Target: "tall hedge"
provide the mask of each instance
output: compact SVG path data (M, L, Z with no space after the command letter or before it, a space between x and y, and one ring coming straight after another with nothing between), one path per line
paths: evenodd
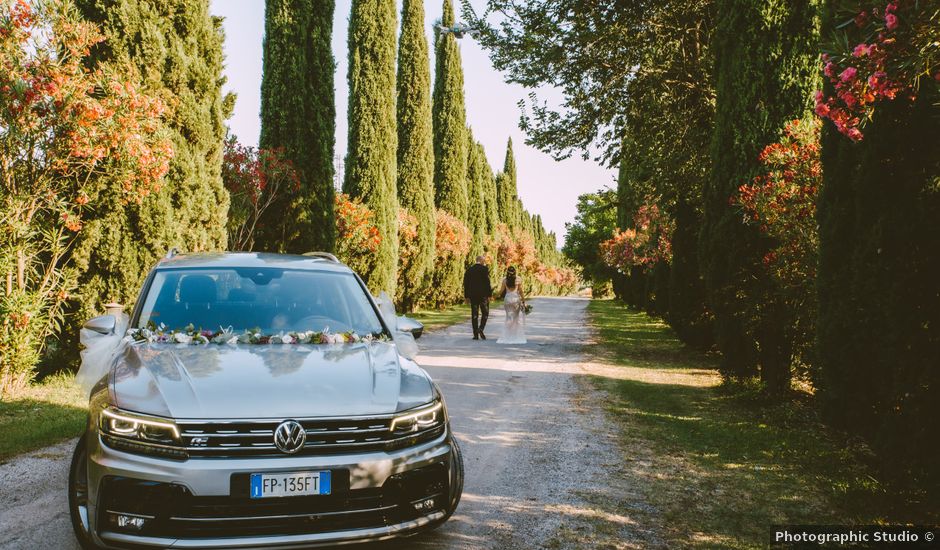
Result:
M669 297L667 319L680 339L691 346L703 350L708 349L713 344L713 329L711 315L706 306L705 286L701 275L697 251L697 240L699 228L701 224L701 215L693 204L683 198L679 198L674 208L675 229L672 236L672 261L670 266L668 288Z
M466 178L467 172L467 153L466 116L464 98L464 81L459 49L456 38L451 33L442 33L438 30L435 35L435 75L433 93L433 113L435 202L438 209L444 210L466 225L469 207ZM440 296L459 296L465 257L452 257L436 269L433 284L441 290ZM444 0L441 25L453 26L455 19L452 0Z
M334 174L335 116L334 83L335 64L331 48L334 0L267 0L265 11L265 34L263 48L263 72L261 86L261 123L260 146L264 148L281 149L299 172L300 188L296 193L288 193L271 207L260 222L259 241L261 248L273 251L300 253L316 250L334 251Z
M397 138L395 84L396 74L396 0L353 0L351 10L348 41L349 53L348 81L349 85L348 136L344 191L354 198L361 198L374 214L374 221L381 238L372 272L364 275L372 292L386 291L394 297L397 278L397 210Z
M424 288L429 284L434 262L436 228L434 206L434 159L431 105L431 84L429 51L424 24L423 0L404 0L398 53L397 102L398 147L397 156L397 188L399 204L418 218L416 253L404 269L402 281L408 281L408 287L399 289L405 312L413 309Z
M829 417L842 426L868 437L897 477L910 479L911 469L927 472L934 491L940 490L940 367L940 239L936 238L940 207L940 91L934 83L922 82L915 104L904 98L879 104L861 142L855 144L837 132L830 122L824 126L822 156L824 182L818 200L819 242L818 295L819 299L817 388Z
M231 104L223 99L223 35L221 19L209 15L209 0L74 0L82 16L100 26L106 37L89 55L89 65L120 58L127 59L139 70L146 91L163 99L170 106L167 123L171 131L175 153L163 190L144 199L143 204L124 204L118 200L120 181L103 181L96 215L87 219L82 239L74 249L73 262L82 271L77 318L82 319L101 312L101 305L112 299L132 306L144 275L171 246L190 251L220 250L226 247L226 220L229 198L221 179L222 144L225 133L224 117Z
M775 303L774 292L762 270L761 260L768 244L762 240L758 227L746 224L739 212L730 202L741 185L750 181L756 172L759 153L763 147L774 141L786 121L801 117L808 109L812 92L818 85L818 41L816 0L719 0L714 46L716 101L715 125L711 148L712 172L704 188L704 221L700 243L700 254L710 304L716 316L716 340L722 354L721 369L728 376L745 377L759 373L770 388L780 390L788 385L790 356L786 333L786 320L781 317L783 308Z

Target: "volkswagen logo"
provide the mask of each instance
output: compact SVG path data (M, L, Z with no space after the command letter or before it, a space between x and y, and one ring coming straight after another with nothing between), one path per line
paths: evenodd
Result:
M301 424L293 420L287 420L278 425L274 433L274 442L276 447L285 454L292 454L296 453L302 449L304 445L306 437L306 433Z

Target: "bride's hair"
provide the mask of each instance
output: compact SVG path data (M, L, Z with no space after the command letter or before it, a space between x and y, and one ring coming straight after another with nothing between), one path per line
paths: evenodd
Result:
M515 267L510 266L507 271L506 282L508 288L514 288L516 285L516 271Z

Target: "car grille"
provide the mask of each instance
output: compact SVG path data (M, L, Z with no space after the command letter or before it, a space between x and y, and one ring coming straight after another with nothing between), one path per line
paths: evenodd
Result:
M215 538L318 533L389 526L416 518L443 509L446 505L449 483L446 463L437 464L392 476L381 487L349 490L349 470L332 470L334 485L332 495L253 499L248 496L248 475L236 474L232 476L231 496L194 496L182 485L149 482L121 477L107 477L103 482L99 510L99 524L103 529L149 536L186 539L211 537ZM150 519L141 530L122 529L112 520L119 514L127 514ZM414 503L434 499L434 507L417 511Z
M390 431L392 416L382 417L297 419L306 432L306 441L303 448L292 456L395 450L435 439L444 433L445 426L440 424L416 431ZM195 421L181 420L177 421L183 446L190 457L242 457L251 456L284 455L274 444L274 431L282 420L236 421Z

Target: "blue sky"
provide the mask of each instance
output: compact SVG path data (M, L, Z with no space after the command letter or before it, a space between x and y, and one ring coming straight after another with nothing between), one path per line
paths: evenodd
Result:
M541 214L546 227L558 235L560 245L565 233L564 224L574 220L577 195L612 185L614 174L592 162L575 158L557 162L547 155L524 144L524 135L518 128L519 112L518 101L527 97L527 89L505 83L501 74L493 69L485 52L468 36L461 40L468 124L472 126L475 138L484 144L489 161L496 170L502 167L507 138L511 136L516 154L520 196L529 212ZM225 18L227 89L238 94L235 111L229 125L243 143L256 145L260 131L259 113L262 66L262 41L264 29L264 0L212 0L211 11ZM337 122L336 151L340 158L345 154L347 139L346 37L351 0L337 0L334 23L333 50L337 65L336 80ZM441 16L442 2L434 0L425 4L429 44L432 43L432 23ZM483 0L473 0L474 7L482 12Z

